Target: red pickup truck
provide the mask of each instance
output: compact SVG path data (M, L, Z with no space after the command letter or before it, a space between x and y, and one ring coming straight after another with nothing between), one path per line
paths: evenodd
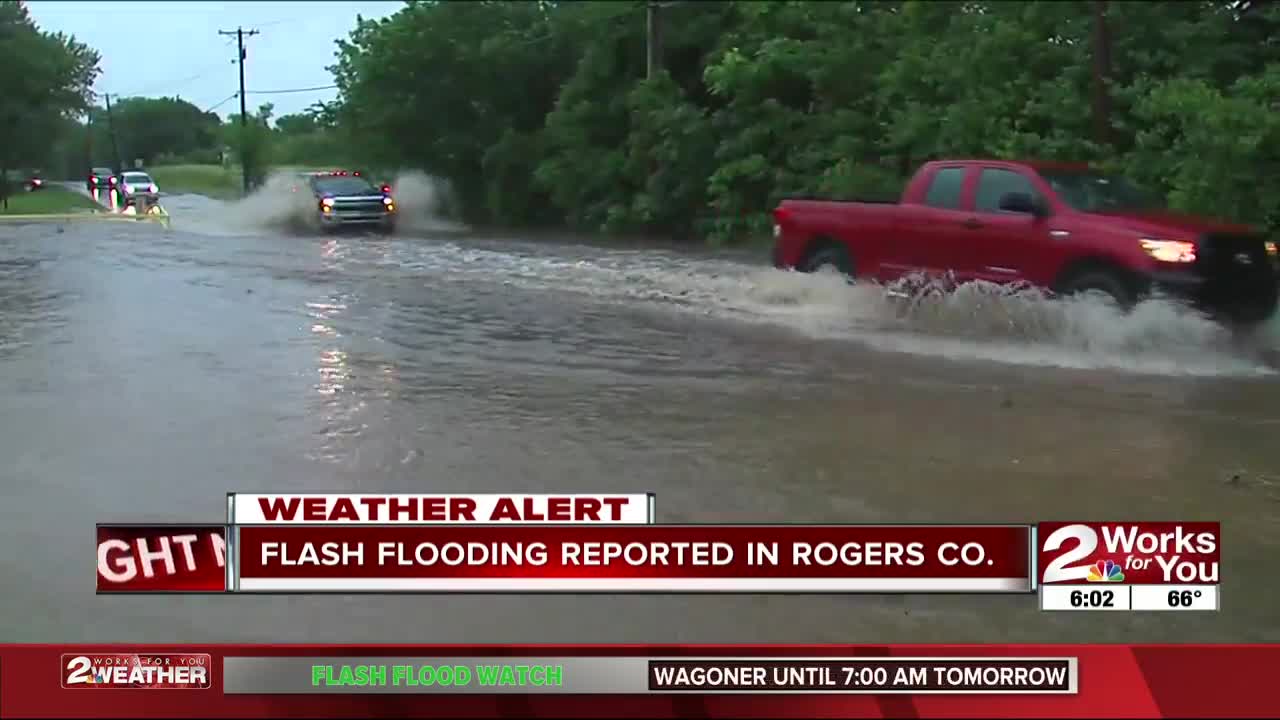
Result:
M984 281L1001 284L1029 284L1061 295L1099 291L1126 308L1157 291L1185 299L1223 319L1251 324L1265 320L1277 307L1280 262L1275 244L1250 227L1163 211L1159 201L1120 178L1097 173L1082 165L974 160L928 162L917 171L897 203L785 200L774 212L774 265L809 272L829 267L853 277L887 284L912 275L946 278L952 282Z

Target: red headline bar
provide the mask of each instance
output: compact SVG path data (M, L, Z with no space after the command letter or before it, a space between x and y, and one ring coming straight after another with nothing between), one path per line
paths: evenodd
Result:
M222 592L226 590L226 555L225 528L221 526L157 525L98 525L96 546L97 592L148 592L171 593L196 592Z
M1026 526L472 526L327 526L244 526L236 531L237 589L243 591L630 592L1030 592L1030 529Z

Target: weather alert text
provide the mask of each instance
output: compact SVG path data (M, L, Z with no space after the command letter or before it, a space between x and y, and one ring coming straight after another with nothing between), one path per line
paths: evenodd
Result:
M1040 583L1047 584L1121 583L1131 585L1214 585L1219 584L1220 524L1215 522L1082 522L1078 523L1040 523L1037 528Z
M197 653L84 653L62 655L62 687L68 689L210 689L210 655Z

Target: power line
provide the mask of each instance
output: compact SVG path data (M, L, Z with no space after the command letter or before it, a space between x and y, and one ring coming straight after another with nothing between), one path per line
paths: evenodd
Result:
M202 111L205 113L209 113L213 112L230 101L238 97L239 92L231 94L231 95L212 106Z
M338 87L335 83L329 85L299 88L273 90L265 91L245 91L249 94L259 95L278 94L282 94L317 91L323 90L334 89Z
M293 18L284 18L264 23L258 24L259 29L277 26L284 23L303 23L307 22L307 18L299 18L295 17Z
M180 80L168 81L148 86L146 90L135 91L128 93L112 93L118 98L129 97L146 96L157 89L196 81L206 76L211 72L223 66L223 60L210 65L191 76ZM230 45L234 40L230 38L226 41L226 45Z
M193 75L179 80L167 81L161 84L156 84L149 86L144 90L136 91L128 93L113 93L118 97L128 97L145 96L159 89L171 87L175 85L183 85L200 79L217 69L223 67L223 61L219 61L217 64L204 68Z

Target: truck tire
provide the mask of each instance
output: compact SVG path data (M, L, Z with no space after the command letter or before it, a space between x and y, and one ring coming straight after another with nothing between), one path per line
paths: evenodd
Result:
M1076 275L1065 283L1060 294L1070 297L1101 297L1113 303L1122 310L1130 310L1137 302L1137 294L1128 282L1119 273L1106 270L1091 270Z
M855 276L855 265L847 250L842 245L828 244L817 249L806 258L799 269L803 272L812 273L829 269L833 269L843 274L851 281Z

